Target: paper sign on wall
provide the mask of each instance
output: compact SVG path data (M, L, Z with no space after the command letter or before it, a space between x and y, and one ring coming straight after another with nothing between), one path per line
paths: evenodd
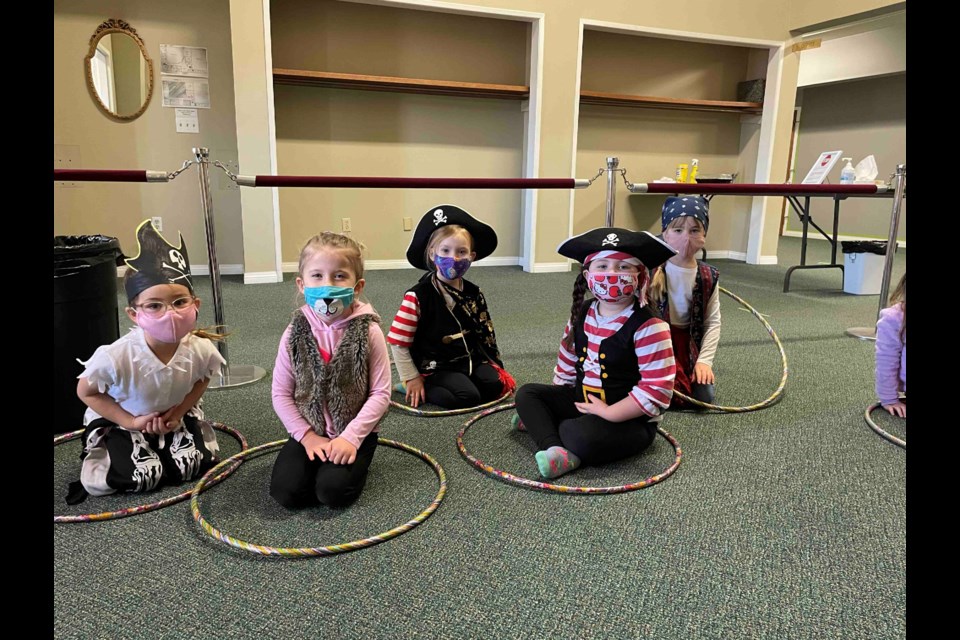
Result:
M819 157L802 182L802 184L822 184L834 166L841 159L842 150L823 152Z
M179 133L199 133L198 113L197 109L188 109L176 108L176 131Z

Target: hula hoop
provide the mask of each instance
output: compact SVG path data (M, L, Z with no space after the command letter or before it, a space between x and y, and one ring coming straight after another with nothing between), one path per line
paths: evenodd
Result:
M279 548L256 544L237 539L222 532L209 523L200 513L198 496L206 487L208 480L218 469L234 460L239 461L283 446L287 439L268 443L243 451L225 460L208 472L192 490L191 509L194 519L209 536L232 547L256 554L267 556L297 557L328 556L376 545L407 532L423 522L438 508L443 499L447 489L447 481L445 473L440 464L428 454L404 443L378 437L378 444L409 452L420 458L430 465L438 477L440 488L432 502L428 507L408 522L382 533L356 541L320 547L295 547Z
M391 399L390 406L399 409L403 412L422 417L438 417L460 415L480 411L497 405L514 394L512 391L508 391L499 398L477 406L458 409L429 411L415 408L405 404L400 403Z
M905 440L892 435L881 428L872 420L871 416L872 412L881 407L881 403L877 402L867 407L864 414L864 418L868 426L879 435L890 442L906 450L906 444Z
M673 446L676 455L673 463L664 471L637 482L618 486L592 487L575 486L554 484L527 479L493 467L471 455L466 449L462 437L472 425L481 419L494 413L515 408L516 403L510 403L486 410L469 420L457 435L457 447L462 456L475 467L487 475L510 484L533 489L571 494L610 494L623 493L645 488L660 482L674 473L682 461L682 451L678 442L672 435L658 426L657 431Z
M127 517L156 510L184 501L192 495L193 489L181 493L156 502L113 511L75 515L55 515L53 519L54 523L70 523L100 521ZM245 438L239 431L220 423L210 422L212 427L235 438L241 444L241 452L248 450L248 444ZM61 435L54 438L54 446L82 437L84 430L83 429ZM238 461L211 480L209 487L217 484L234 472L241 462ZM218 469L225 466L221 463L214 467Z
M703 402L687 396L675 389L673 395L699 407L726 413L738 413L754 411L764 408L770 405L783 393L788 375L788 367L786 355L781 341L768 321L755 309L741 298L722 287L718 287L720 291L738 302L749 311L762 323L777 347L781 358L782 374L779 384L771 396L759 403L751 405L737 407L712 404Z

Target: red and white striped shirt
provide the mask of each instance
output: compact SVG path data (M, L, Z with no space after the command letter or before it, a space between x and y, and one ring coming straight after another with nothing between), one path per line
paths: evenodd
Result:
M390 344L409 349L413 344L420 314L418 300L415 293L407 291L400 307L392 323L386 339Z
M658 318L651 318L637 329L634 335L634 347L641 378L629 394L643 411L650 416L657 416L663 410L669 407L673 393L676 370L669 325ZM629 307L616 317L608 319L600 317L596 312L597 304L593 303L589 308L584 323L584 331L588 341L586 358L583 364L585 385L599 388L603 388L599 358L599 345L603 340L616 334L633 313L633 306ZM561 343L553 384L571 386L576 384L576 355ZM563 334L565 339L572 329L569 320Z

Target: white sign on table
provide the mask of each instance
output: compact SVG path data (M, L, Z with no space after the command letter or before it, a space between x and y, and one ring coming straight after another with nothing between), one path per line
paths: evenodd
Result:
M841 159L842 150L836 151L829 151L821 153L819 157L802 182L802 184L822 184L834 166Z

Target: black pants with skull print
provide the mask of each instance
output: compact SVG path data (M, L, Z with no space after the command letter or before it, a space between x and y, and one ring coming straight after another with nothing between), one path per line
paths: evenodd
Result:
M117 492L143 492L152 490L163 484L175 485L198 478L218 462L219 448L211 424L189 415L184 417L180 428L162 435L148 434L122 428L110 421L102 418L92 421L84 431L80 486L86 493L96 496L108 495ZM86 497L73 482L68 502L80 502Z

